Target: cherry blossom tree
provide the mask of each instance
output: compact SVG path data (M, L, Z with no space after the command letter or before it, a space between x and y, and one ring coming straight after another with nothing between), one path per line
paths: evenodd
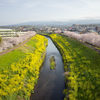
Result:
M85 42L91 44L95 46L100 47L100 35L92 33L80 34L74 32L66 31L64 33L65 37L66 36L74 38L83 42Z
M0 45L0 52L2 52L2 51L10 48L14 46L19 44L20 43L21 43L27 39L37 34L36 33L35 31L28 31L26 34L22 35L18 36L20 37L15 37L11 38L7 41L3 41Z

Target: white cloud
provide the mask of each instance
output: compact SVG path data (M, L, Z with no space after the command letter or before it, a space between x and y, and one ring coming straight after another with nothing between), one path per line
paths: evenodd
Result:
M73 8L72 7L67 5L63 3L61 4L62 3L58 4L52 4L49 6L56 8L57 8L64 10L68 10Z
M33 7L39 5L41 3L32 3L34 4L30 3L28 3L24 5L28 7Z
M7 2L9 2L14 3L18 1L16 0L7 0Z
M41 4L42 3L26 3L22 5L24 6L23 7L27 9L32 8Z
M86 7L89 7L93 9L100 9L100 0L80 0L88 6Z

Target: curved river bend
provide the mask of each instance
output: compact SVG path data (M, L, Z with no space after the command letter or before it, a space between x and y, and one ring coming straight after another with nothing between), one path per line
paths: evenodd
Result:
M38 83L35 88L34 90L34 94L32 94L31 99L32 100L63 100L64 98L63 90L65 89L65 79L63 75L64 71L64 67L61 54L60 53L56 47L53 43L51 39L47 37L46 37L48 40L48 46L46 50L46 56L45 60L43 64L43 66L40 72L40 76L38 82ZM55 70L51 70L50 68L50 64L49 59L53 56L54 56L56 64L56 66Z

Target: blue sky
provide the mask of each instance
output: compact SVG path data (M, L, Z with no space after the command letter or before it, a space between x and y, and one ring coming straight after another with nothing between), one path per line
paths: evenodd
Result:
M65 21L75 19L73 20L86 19L100 19L100 0L0 0L0 25L6 25L19 23L31 21Z

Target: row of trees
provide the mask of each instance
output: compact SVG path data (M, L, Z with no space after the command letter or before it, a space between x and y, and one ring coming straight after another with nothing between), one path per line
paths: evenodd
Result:
M18 37L15 37L11 38L7 41L3 41L0 45L0 52L1 52L14 46L19 44L20 43L21 43L27 39L35 35L37 33L34 31L29 31L29 32L25 34Z
M84 42L91 44L95 46L100 47L100 35L92 33L80 34L74 32L66 31L64 33L65 36L71 37Z

